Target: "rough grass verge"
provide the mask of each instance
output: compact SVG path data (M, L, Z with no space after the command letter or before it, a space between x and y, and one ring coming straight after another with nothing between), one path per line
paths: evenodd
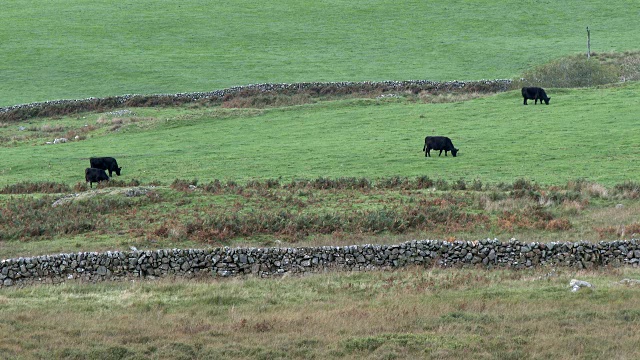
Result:
M214 181L201 184L196 180L175 179L170 186L172 190L150 187L139 190L140 182L135 180L127 182L115 180L99 184L96 189L89 191L85 183L77 183L72 190L66 184L46 183L21 183L4 187L0 192L9 195L1 204L0 234L4 240L35 240L62 234L73 235L96 233L105 234L127 232L133 237L141 237L149 240L188 241L211 244L227 244L234 239L270 236L297 242L310 236L372 236L427 232L434 234L500 234L521 231L542 231L555 234L572 230L580 214L589 211L589 203L597 200L616 201L637 199L640 185L628 181L609 190L583 180L571 181L565 186L542 187L526 179L518 179L511 184L483 184L476 180L472 185L461 179L453 181L433 180L425 176L410 178L396 176L378 179L356 178L322 178L284 182L280 179L253 180L243 183ZM630 217L588 225L599 238L623 237L638 233L637 224ZM72 192L76 194L36 197L26 196L30 194L62 194Z

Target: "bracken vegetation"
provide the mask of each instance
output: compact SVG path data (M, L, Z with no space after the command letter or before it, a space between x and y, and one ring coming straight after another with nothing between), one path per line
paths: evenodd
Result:
M482 184L478 179L468 184L463 178L453 181L433 180L426 176L411 178L397 177L375 179L359 178L322 178L284 182L280 179L254 180L243 183L216 180L206 183L191 180L175 179L168 188L157 184L142 184L137 180L102 183L92 192L82 182L73 189L81 194L59 196L70 191L67 185L52 183L22 183L4 187L0 193L11 194L0 201L0 235L4 240L37 241L64 236L85 236L125 234L150 246L157 242L197 243L217 246L249 241L257 245L270 245L277 239L290 243L312 244L314 238L330 237L337 242L370 237L398 237L425 234L446 239L478 239L490 234L494 236L537 235L531 240L550 239L618 239L640 234L640 226L631 214L591 222L591 216L605 209L621 207L618 212L622 214L634 211L634 204L628 210L620 203L634 200L640 195L640 184L628 182L609 188L583 180L573 181L563 186L541 186L525 179L518 179L512 183Z

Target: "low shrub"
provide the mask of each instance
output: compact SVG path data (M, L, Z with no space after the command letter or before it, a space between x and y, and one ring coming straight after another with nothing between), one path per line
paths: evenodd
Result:
M434 181L429 178L428 176L424 175L425 176L421 176L416 179L416 185L418 189L423 189L430 188L434 186Z
M538 201L541 199L540 188L539 186L526 179L518 179L512 184L512 189L511 195L515 198L529 198Z
M412 188L409 178L398 176L391 176L393 177L379 179L376 183L376 187L382 189L397 189L399 188L404 189L408 189Z
M626 51L621 53L613 52L595 53L591 56L603 63L614 66L620 69L620 81L635 81L640 80L640 51Z
M21 194L44 193L61 193L70 192L71 188L66 184L51 182L21 182L16 184L11 185L7 185L0 190L0 193L5 194Z
M632 181L625 181L624 183L615 185L613 190L614 194L620 197L634 199L638 198L640 195L640 183Z
M475 179L473 182L472 187L473 190L478 191L482 191L483 187L483 183L479 179Z
M141 201L128 198L114 198L90 199L80 202L72 202L67 205L54 207L50 205L55 201L52 197L47 196L37 199L31 199L25 198L20 201L9 202L0 207L0 238L7 240L16 240L34 238L45 236L51 237L63 234L74 235L93 231L107 225L104 215L112 212L134 207Z
M572 56L561 58L539 66L522 74L521 80L512 83L512 88L518 88L524 86L536 86L558 88L564 88L585 87L615 83L619 81L621 69L615 65L604 63L594 58L590 59L583 55Z
M176 232L181 232L190 239L208 243L228 240L237 237L247 237L265 234L291 238L300 238L310 234L361 233L375 234L384 232L399 234L412 230L458 231L479 226L488 226L489 219L484 215L467 213L465 207L444 199L438 199L428 203L421 202L417 205L367 210L340 212L330 211L318 213L301 213L295 210L255 211L245 213L231 212L215 208L204 210L206 214L199 215L179 223L173 220L175 217L169 215L164 223L158 225L152 232L156 236L170 238L171 228Z
M568 219L552 219L547 222L545 226L546 231L547 230L554 231L565 231L571 229L572 226Z
M169 187L175 190L184 191L191 190L191 187L197 185L198 181L197 179L194 179L190 181L188 180L179 179L175 179Z
M467 190L467 187L466 182L463 178L459 179L455 182L452 185L452 189L455 190Z
M439 179L435 181L434 186L436 189L437 190L442 191L446 191L450 189L449 185L447 181L442 179Z

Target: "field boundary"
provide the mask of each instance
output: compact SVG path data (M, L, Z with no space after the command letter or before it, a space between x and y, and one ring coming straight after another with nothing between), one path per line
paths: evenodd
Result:
M173 94L126 95L102 98L90 98L75 100L58 100L17 105L0 108L0 121L15 122L37 117L50 117L63 116L92 111L106 111L124 107L176 106L184 104L200 102L210 104L214 104L240 97L246 97L269 94L274 95L293 95L302 93L315 96L361 94L397 92L410 92L415 93L426 92L434 94L445 93L495 93L509 90L512 81L508 79L496 80L460 81L437 82L426 80L367 82L318 82L267 84L253 84L206 92L181 93Z
M512 239L507 242L487 239L478 241L466 241L416 240L394 245L366 245L284 248L233 248L225 247L206 249L170 249L139 251L84 252L2 260L0 264L0 288L41 283L56 284L71 280L91 282L137 278L156 278L169 276L190 277L201 275L216 277L249 276L270 277L291 274L319 273L329 271L359 271L390 270L406 266L473 267L489 269L524 269L542 266L560 266L581 269L591 269L601 267L640 266L640 243L637 239L606 242L527 243Z

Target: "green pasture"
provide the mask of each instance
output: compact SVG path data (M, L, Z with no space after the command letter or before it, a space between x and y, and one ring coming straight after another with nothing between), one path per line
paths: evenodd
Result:
M463 102L440 104L426 104L411 96L398 98L342 100L288 107L257 110L234 110L212 107L131 109L135 115L121 118L122 124L112 127L113 115L87 114L74 118L33 120L0 128L3 141L0 162L0 186L27 181L55 181L73 185L84 180L84 169L89 166L89 156L115 156L123 170L120 179L169 184L176 178L206 182L216 179L239 181L280 178L285 182L297 179L351 177L428 176L435 179L512 183L515 179L523 178L542 184L561 184L581 178L607 185L612 185L639 178L640 133L636 131L640 84L631 84L601 88L568 90L550 89L551 105L523 105L519 91L514 91ZM432 157L426 159L422 149L425 135L448 135L459 150L457 158L432 152ZM85 133L86 139L48 146L45 142L73 131L79 131L88 126L96 128ZM59 133L37 131L59 127Z
M397 97L330 100L311 99L303 105L245 109L195 104L169 108L128 108L132 113L89 113L0 124L0 188L18 188L44 182L65 183L76 193L97 196L58 207L49 206L61 194L1 194L0 231L0 259L44 254L125 249L190 248L216 246L304 246L392 243L420 238L475 240L490 237L539 241L631 239L638 236L639 130L640 82L581 89L546 89L552 104L523 106L519 90L448 103L428 103L422 94L397 93ZM638 284L621 279L638 279L637 268L610 268L585 271L564 268L505 271L409 268L386 272L334 273L272 279L190 279L4 288L0 292L0 333L0 358L121 358L231 358L235 359L318 358L638 358ZM597 52L636 50L640 39L639 7L633 1L419 0L216 2L207 1L5 0L0 9L0 107L39 101L118 95L207 91L254 83L274 83L420 79L437 80L518 79L524 71L557 58L586 51L586 25L591 29L591 50ZM397 210L401 216L417 208L416 197L438 208L440 215L481 215L477 224L447 223L448 227L411 229L401 233L353 230L328 233L256 234L217 239L210 220L223 213L265 216L275 213L344 215L362 210ZM227 182L279 179L281 185L297 179L344 178L388 179L394 177L420 177L469 184L538 184L550 186L523 196L499 186L467 191L430 189L322 190L251 190L214 194L167 186L179 178L202 185L217 179ZM160 185L143 197L127 198L118 186L108 195L83 190L84 172L91 156L114 156L120 162L124 184ZM459 150L458 156L424 157L423 142L426 135L448 135ZM574 278L591 281L597 288L571 294L567 283ZM64 136L68 143L46 144ZM186 232L200 225L202 233ZM547 221L536 226L540 213Z
M205 91L253 83L427 79L432 80L464 80L514 78L531 67L568 54L586 52L586 26L592 30L591 49L596 52L620 51L636 49L640 38L637 4L627 0L595 1L514 1L420 0L400 1L378 0L358 1L334 0L330 1L286 0L263 2L240 0L227 2L196 0L173 2L148 0L128 1L87 0L49 1L5 0L0 15L0 106L48 100L69 99L138 93L142 94Z

